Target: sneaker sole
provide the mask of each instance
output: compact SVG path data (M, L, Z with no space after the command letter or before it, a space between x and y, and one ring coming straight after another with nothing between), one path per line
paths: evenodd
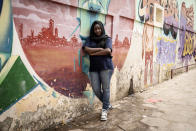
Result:
M106 121L108 119L101 118L101 121Z

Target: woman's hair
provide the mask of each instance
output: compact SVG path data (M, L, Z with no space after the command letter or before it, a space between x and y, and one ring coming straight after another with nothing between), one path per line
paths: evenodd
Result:
M105 31L103 23L100 21L94 21L92 25L91 24L90 34L90 38L92 38L96 37L96 35L94 31L94 27L96 24L100 25L101 31L101 36L105 35Z
M106 40L110 37L109 36L105 34L105 31L103 23L100 21L94 21L91 27L90 32L90 40L91 40L95 42L96 42L98 48L105 48L106 44ZM94 31L94 26L97 24L99 24L101 29L101 35L99 36L96 35Z

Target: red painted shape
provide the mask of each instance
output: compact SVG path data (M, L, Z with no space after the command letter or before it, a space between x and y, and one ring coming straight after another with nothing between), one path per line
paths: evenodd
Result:
M153 26L146 24L144 24L143 35L142 48L143 46L142 53L142 59L145 54L145 64L144 79L144 85L146 86L153 83L153 78L152 80L153 76L153 42L154 30ZM150 74L150 83L147 83L148 75L149 77L148 71Z

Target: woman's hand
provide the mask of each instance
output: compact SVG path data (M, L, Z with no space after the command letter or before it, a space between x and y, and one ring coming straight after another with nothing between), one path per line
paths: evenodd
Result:
M106 55L111 55L112 57L111 49L109 48L104 49L102 48L103 49L99 51L91 54L89 54L93 56Z
M88 54L91 55L97 52L103 51L105 49L101 48L96 48L84 47L84 51Z

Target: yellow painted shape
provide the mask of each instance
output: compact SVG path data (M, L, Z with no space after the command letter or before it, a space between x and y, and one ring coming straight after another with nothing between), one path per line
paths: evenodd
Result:
M170 39L166 37L158 37L158 41L163 40L165 41L163 42L166 42L175 43L177 40Z
M44 105L53 107L55 108L57 104L58 100L58 98L54 98L52 95L53 89L51 89L47 92L46 92L40 87L37 88L24 98L20 100L20 101L16 103L15 108L16 106L16 113L19 118L21 114L27 112L34 112L38 110L38 106L39 107L45 106Z
M10 0L4 0L3 2L1 15L0 16L0 42L4 39L7 32L7 30L9 26L10 20L10 15L9 17L10 13Z
M1 65L2 67L3 63L5 63L6 59L7 60L5 55L0 53Z
M193 49L194 51L193 46L193 37L192 39L191 35L188 34L190 33L186 33L186 37L189 39L186 39L184 45L183 56L190 55L194 54L193 53Z
M10 70L14 64L18 57L19 56L11 56L5 66L0 73L0 84L1 84L7 75Z

